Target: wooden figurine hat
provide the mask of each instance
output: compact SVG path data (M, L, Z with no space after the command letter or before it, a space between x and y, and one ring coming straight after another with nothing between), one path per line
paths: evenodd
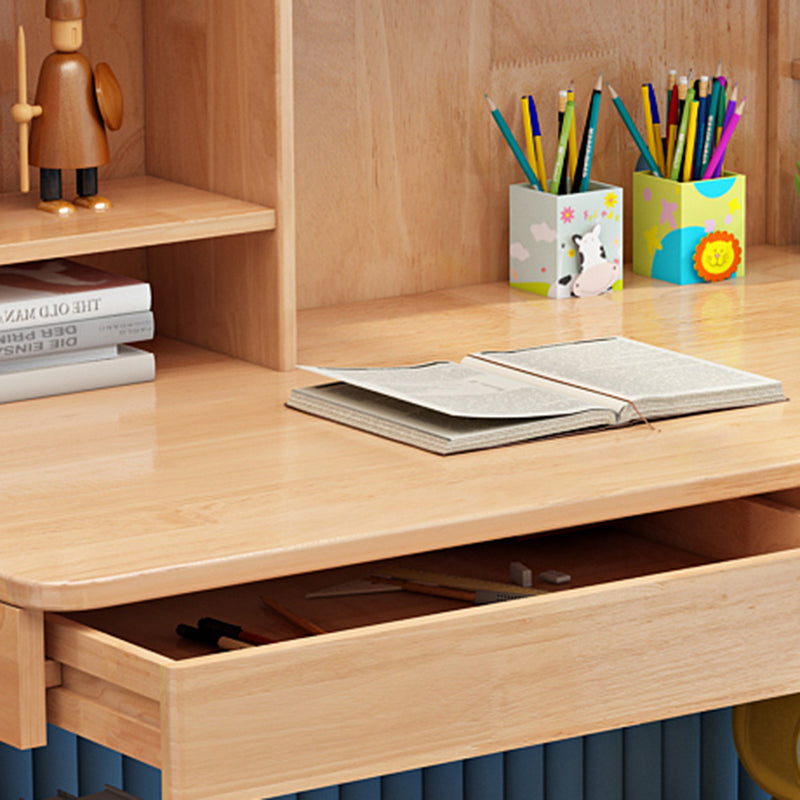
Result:
M86 15L86 9L85 0L46 0L45 16L49 19L56 20L68 20L83 19Z

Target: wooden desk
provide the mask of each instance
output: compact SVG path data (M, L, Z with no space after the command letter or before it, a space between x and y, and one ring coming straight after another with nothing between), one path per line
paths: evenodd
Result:
M299 363L374 365L459 357L474 349L519 347L560 340L619 334L781 379L791 402L659 422L655 431L638 426L443 458L289 410L282 405L291 387L318 380L305 372L278 373L176 343L158 342L156 383L2 406L4 503L0 528L0 598L7 606L0 633L4 653L23 654L0 663L22 706L0 717L5 740L22 728L21 744L34 744L44 729L42 625L50 666L48 719L163 767L166 797L253 798L497 750L800 689L800 630L793 622L799 611L800 523L795 512L765 503L757 508L789 520L785 538L756 552L713 553L714 563L522 601L374 625L247 651L176 660L173 646L155 636L151 652L108 631L107 611L67 617L51 612L78 612L325 569L799 487L800 478L800 249L761 248L748 250L747 279L718 286L675 287L627 275L623 293L579 300L549 301L495 284L301 313ZM216 757L224 744L248 755L240 776L219 775Z

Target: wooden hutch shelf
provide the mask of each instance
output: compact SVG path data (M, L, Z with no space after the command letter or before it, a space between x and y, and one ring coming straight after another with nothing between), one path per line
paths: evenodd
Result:
M275 210L266 207L148 176L107 181L102 188L115 205L111 213L97 214L80 210L69 218L57 220L36 210L30 195L10 194L0 196L0 265L37 259L72 256L270 230L275 228Z

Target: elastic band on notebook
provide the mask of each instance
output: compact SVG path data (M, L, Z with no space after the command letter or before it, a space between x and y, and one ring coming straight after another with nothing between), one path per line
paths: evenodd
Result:
M651 430L656 430L655 426L640 412L635 403L627 398L616 395L596 389L588 389L584 386L537 372L504 362L496 361L479 354L472 354L471 357L491 364L516 371L546 380L558 383L587 392L598 394L626 403L630 406L641 421Z

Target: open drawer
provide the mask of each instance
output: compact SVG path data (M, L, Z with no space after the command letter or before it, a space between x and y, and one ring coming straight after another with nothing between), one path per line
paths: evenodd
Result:
M744 499L626 520L602 526L504 541L405 558L393 564L507 581L509 561L522 560L536 573L553 567L573 576L570 585L528 598L479 606L403 591L320 599L306 597L307 592L368 575L383 565L362 565L115 608L45 617L46 656L61 665L60 685L48 689L47 720L162 768L165 800L250 800L672 716L800 690L800 511L771 501ZM175 625L205 616L224 618L283 641L231 652L214 652L175 636ZM331 632L310 636L262 605L259 595L267 594Z

